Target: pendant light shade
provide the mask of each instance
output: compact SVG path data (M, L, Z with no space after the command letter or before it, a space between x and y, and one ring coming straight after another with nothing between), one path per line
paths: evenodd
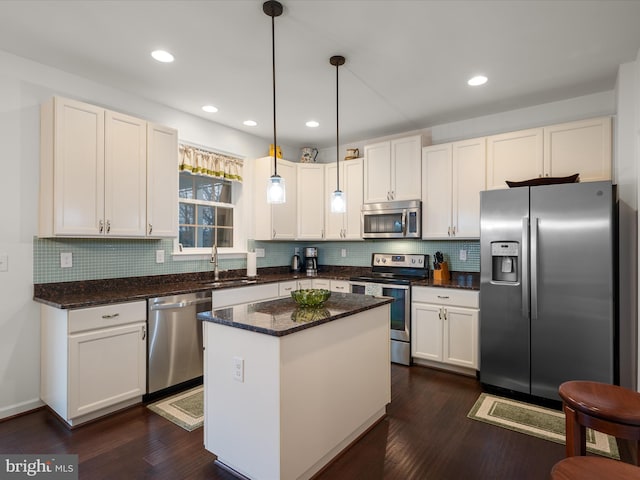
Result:
M336 190L332 193L331 202L331 212L336 213L342 213L346 212L346 195L340 190L339 153L339 74L338 76L339 66L345 64L345 58L342 56L332 56L330 59L330 64L336 67L336 171L337 179Z
M286 202L286 196L285 179L281 177L277 174L277 156L276 113L276 83L275 60L275 17L280 16L283 11L283 7L280 2L271 0L263 3L263 12L267 15L271 17L272 29L272 69L273 91L273 150L274 174L268 179L267 194L267 202L273 204L281 204Z

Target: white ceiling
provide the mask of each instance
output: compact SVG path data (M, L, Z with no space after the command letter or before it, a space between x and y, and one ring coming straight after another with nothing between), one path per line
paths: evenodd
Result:
M331 55L344 54L347 63L340 69L340 129L341 143L424 128L437 124L614 89L618 65L635 59L640 47L640 0L453 1L349 0L283 0L284 14L275 19L276 45L278 143L293 146L312 145L320 147L335 146L335 68L328 63ZM103 83L169 106L268 139L272 138L271 19L262 12L262 0L130 0L118 1L96 0L0 0L0 49ZM174 64L157 64L148 54L159 47L175 54ZM479 72L490 78L483 87L469 88L465 80ZM214 115L201 112L201 106L210 103L220 108ZM252 128L241 125L245 119L255 119L260 125ZM303 124L314 118L321 126L312 130Z

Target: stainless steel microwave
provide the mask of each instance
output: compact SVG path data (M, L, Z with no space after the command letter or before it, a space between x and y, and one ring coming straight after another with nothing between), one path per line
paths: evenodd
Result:
M403 201L363 204L361 210L361 219L363 238L421 238L421 200L412 200L410 201Z

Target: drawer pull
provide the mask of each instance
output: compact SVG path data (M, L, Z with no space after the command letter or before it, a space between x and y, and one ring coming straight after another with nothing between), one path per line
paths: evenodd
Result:
M447 296L443 296L440 295L436 296L440 299L448 299L451 297Z
M119 317L119 313L115 313L115 314L102 315L102 318L105 319L110 319L114 318Z

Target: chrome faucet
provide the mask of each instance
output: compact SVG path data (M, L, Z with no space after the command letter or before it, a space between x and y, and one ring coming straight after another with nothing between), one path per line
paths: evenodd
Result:
M212 253L210 263L214 264L214 281L219 281L219 265L218 252L217 243L214 243L212 247Z

